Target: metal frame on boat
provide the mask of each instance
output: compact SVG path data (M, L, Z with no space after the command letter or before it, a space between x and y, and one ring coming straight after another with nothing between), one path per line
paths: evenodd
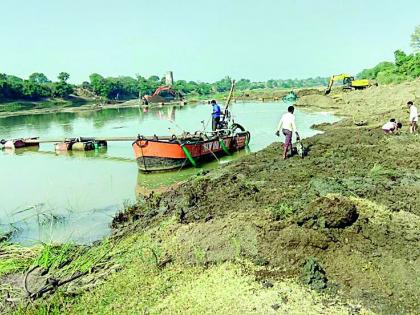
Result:
M177 169L187 166L195 166L200 162L216 158L220 155L229 155L233 152L243 149L248 145L250 138L250 133L241 126L233 121L228 108L233 95L235 81L232 81L232 85L218 129L213 132L202 132L198 131L193 134L185 133L180 136L164 137L152 136L154 137L144 137L139 135L137 140L133 142L132 146L138 166L139 170L144 172L161 171Z

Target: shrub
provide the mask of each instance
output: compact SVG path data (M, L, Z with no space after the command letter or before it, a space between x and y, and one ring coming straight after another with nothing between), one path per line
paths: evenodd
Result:
M280 203L272 208L271 209L271 215L274 220L279 220L284 219L288 217L294 213L294 209L287 204L283 203Z

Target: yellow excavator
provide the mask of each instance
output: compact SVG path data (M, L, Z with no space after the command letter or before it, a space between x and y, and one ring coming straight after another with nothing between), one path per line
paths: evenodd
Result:
M325 94L329 94L334 83L334 82L343 80L342 81L344 90L345 89L351 89L349 90L358 89L364 89L372 85L370 81L365 79L355 80L354 77L347 74L341 74L337 75L333 75L330 79L328 86L325 92Z

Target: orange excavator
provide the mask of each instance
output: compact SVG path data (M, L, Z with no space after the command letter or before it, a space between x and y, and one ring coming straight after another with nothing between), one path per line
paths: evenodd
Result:
M175 91L171 86L159 86L152 95L146 95L142 98L148 103L165 103L175 101L182 101L183 99L183 95L179 92Z

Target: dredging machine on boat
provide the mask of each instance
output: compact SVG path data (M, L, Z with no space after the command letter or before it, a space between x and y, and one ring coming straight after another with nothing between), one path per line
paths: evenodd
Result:
M187 166L197 166L198 163L214 159L218 156L229 155L234 152L245 148L249 144L251 133L239 124L234 122L229 111L229 105L233 96L235 81L232 81L231 89L218 127L214 132L197 131L192 133L186 132L179 136L162 137L156 136L150 137L146 137L139 135L137 139L132 145L139 170L144 172L163 171L177 169Z

